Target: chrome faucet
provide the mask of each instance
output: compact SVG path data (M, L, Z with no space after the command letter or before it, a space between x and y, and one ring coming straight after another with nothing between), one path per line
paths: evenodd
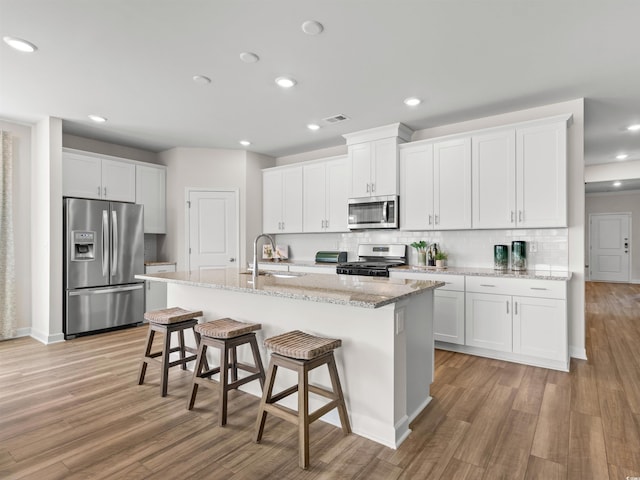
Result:
M258 253L257 249L258 245L258 240L262 237L267 238L271 244L272 249L275 253L275 246L273 238L269 235L263 233L256 236L254 240L253 247L253 268L252 275L254 283L256 279L259 274L258 269Z

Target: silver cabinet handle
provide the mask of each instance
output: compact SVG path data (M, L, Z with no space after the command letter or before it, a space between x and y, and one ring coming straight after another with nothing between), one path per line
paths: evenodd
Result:
M507 300L506 303L506 313L509 314L509 300Z
M514 314L517 315L518 315L518 302L514 302Z
M375 183L371 183L371 192L374 193L375 191Z
M480 284L481 287L495 287L495 285L487 284Z
M151 290L151 282L149 281L144 282L147 284L147 290Z
M522 210L519 210L518 213L518 221L521 222L522 222L523 218L523 214Z
M439 215L435 215L435 225L438 225L439 223Z
M535 290L545 291L549 289L546 288L538 287L530 287L530 289Z
M510 218L510 222L513 223L514 221L514 213L516 212L512 211L511 210Z
M428 224L431 225L432 225L432 217L431 213L428 217Z
M97 190L98 197L100 197L101 189L100 185L99 187L98 185Z
M367 193L368 193L372 192L370 190L370 185L371 184L367 183L366 188Z
M104 198L107 198L107 188L105 187L103 188L104 194Z

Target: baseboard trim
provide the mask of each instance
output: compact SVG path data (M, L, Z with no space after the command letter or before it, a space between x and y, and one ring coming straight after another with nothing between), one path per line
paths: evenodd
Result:
M572 346L569 346L569 349L570 357L583 360L587 360L586 349Z
M18 328L16 331L16 338L19 337L23 337L32 335L31 334L31 328L29 327L25 327L27 328Z
M64 334L62 333L50 335L30 328L30 336L35 339L46 345L57 343L64 341Z

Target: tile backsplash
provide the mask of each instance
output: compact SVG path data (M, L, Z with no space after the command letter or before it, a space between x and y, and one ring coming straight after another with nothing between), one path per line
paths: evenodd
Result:
M430 243L437 243L439 248L448 254L447 265L460 267L493 268L493 245L504 244L510 247L513 240L523 240L527 242L527 260L529 269L564 271L568 271L568 228L555 229L442 231L434 232L426 231L374 230L337 234L312 234L278 235L278 242L289 244L290 258L300 260L313 260L316 252L320 250L333 250L348 251L349 260L356 260L358 243L399 243L409 245L415 241L424 240ZM408 247L407 251L410 264L417 264L417 255L415 249Z

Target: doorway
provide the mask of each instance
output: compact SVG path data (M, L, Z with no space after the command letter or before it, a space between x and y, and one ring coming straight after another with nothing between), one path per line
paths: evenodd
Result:
M630 283L630 272L631 240L630 236L631 228L631 213L607 213L605 214L590 214L589 219L589 280L594 281L617 282Z
M238 204L238 190L231 190L187 189L187 200L186 231L188 236L186 257L189 271L226 268L235 265L238 260L239 247L238 242L239 235L238 230L239 221Z

